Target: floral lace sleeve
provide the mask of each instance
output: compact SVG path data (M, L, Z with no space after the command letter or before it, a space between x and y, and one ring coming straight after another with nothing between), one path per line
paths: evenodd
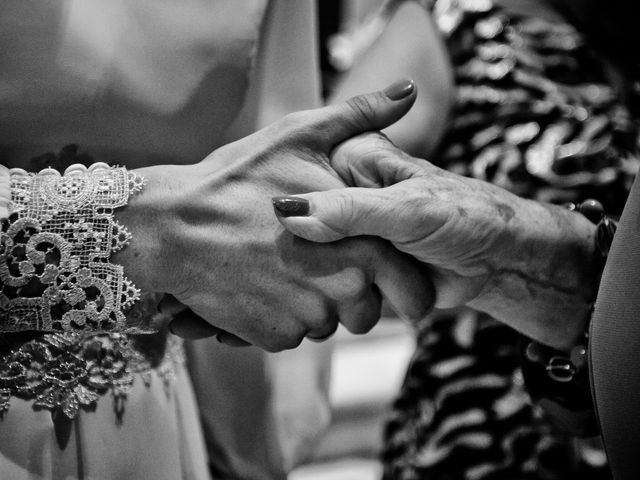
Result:
M0 216L3 222L0 237L0 332L42 331L49 332L141 332L140 326L128 324L124 313L139 297L139 292L124 275L122 266L109 263L110 254L124 247L130 239L130 233L113 218L113 210L127 203L129 196L142 189L143 179L121 167L111 167L99 162L89 168L79 164L70 166L62 176L57 170L47 168L37 174L29 173L21 169L8 170L2 166L0 188Z
M0 165L0 220L8 219L9 213L8 208L11 200L10 183L10 174L8 169L4 165Z

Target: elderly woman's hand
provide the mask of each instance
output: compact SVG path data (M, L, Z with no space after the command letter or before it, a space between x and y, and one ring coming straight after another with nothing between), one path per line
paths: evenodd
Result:
M395 250L390 243L373 237L352 239L330 245L315 244L295 237L281 227L271 212L271 196L344 187L343 183L329 165L329 153L344 139L368 130L382 128L396 120L406 112L415 98L412 82L404 82L381 92L354 98L345 103L321 109L296 113L250 136L216 150L202 162L192 166L166 166L143 169L140 173L148 179L148 186L118 213L121 222L129 227L133 234L132 245L118 253L117 261L125 265L125 273L144 290L168 292L211 324L239 339L272 351L295 347L304 337L323 338L335 331L339 321L356 334L366 332L378 321L382 294L403 315L414 319L425 315L432 305L432 288L422 266L410 257ZM191 337L220 331L201 324L193 336L193 326L175 319L172 330Z
M319 242L330 242L349 236L374 235L390 240L396 248L413 256L428 265L436 291L436 307L451 307L465 304L490 313L540 341L559 347L567 346L580 334L595 287L592 264L594 227L582 216L558 207L525 200L490 184L450 173L421 160L409 156L395 147L382 134L370 133L348 140L336 149L332 157L332 166L351 188L274 199L274 206L281 223L291 232L303 238Z

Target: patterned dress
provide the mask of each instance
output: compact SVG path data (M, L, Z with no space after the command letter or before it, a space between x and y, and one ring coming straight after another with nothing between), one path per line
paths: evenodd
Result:
M605 60L591 49L583 36L570 25L510 13L486 0L448 0L435 2L434 17L446 41L457 87L452 121L437 156L442 167L454 172L491 182L525 197L557 203L597 197L609 213L620 214L638 165L637 85L622 80ZM500 479L610 479L605 456L596 439L574 439L555 428L538 407L532 405L522 380L517 333L483 314L460 310L438 312L417 327L417 347L385 432L384 478L389 480Z

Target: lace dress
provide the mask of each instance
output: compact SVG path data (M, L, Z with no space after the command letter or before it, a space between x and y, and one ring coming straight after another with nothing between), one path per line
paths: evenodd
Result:
M437 156L442 166L457 173L489 181L523 196L558 203L594 198L601 200L609 213L620 214L639 163L636 85L617 79L607 62L590 49L583 36L569 25L510 13L486 0L444 0L435 2L434 17L446 41L454 71L457 96L450 125ZM389 480L440 479L582 479L609 478L605 455L596 439L574 439L560 432L529 399L520 373L518 338L515 332L485 315L469 311L440 312L417 327L417 347L385 431L384 478Z
M242 106L255 47L266 6L266 0L218 1L206 5L198 1L151 3L136 0L27 2L7 1L0 6L0 63L0 164L36 172L45 167L65 168L69 163L99 161L122 164L132 168L153 163L199 160L221 143L224 132ZM155 334L90 333L0 334L0 479L208 479L210 475L198 411L186 367L183 343L163 328ZM159 294L146 294L128 313L129 321L166 326L170 318L158 310ZM6 167L0 173L0 211L4 219L10 197ZM3 252L3 262L20 251ZM81 143L82 149L71 146L58 150L69 142ZM28 259L13 258L28 269ZM11 319L0 317L0 326L6 326Z

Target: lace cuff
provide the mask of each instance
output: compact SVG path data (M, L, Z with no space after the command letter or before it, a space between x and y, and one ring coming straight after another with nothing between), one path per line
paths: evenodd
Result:
M126 205L130 195L142 189L145 180L122 167L111 167L103 163L96 163L88 169L82 165L71 165L62 177L55 169L46 169L37 174L32 174L20 169L10 169L9 183L11 198L8 208L9 217L2 220L2 230L0 234L0 332L38 331L59 332L142 332L142 325L128 325L123 311L133 305L140 295L139 291L124 275L122 266L109 263L109 256L126 245L131 237L128 231L114 220L113 209Z

